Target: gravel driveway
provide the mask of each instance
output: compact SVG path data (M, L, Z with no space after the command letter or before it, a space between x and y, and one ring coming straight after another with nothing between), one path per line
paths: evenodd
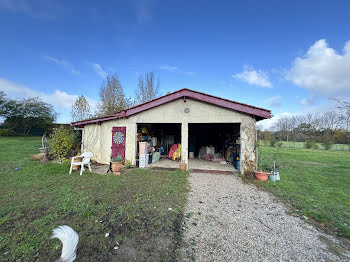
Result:
M243 183L240 178L234 175L223 175L199 173L190 173L190 179L191 191L185 213L185 230L184 235L186 244L182 251L183 261L320 261L346 261L350 259L350 253L340 245L340 242L331 236L320 232L301 218L286 214L288 208L271 194L256 187L256 186Z

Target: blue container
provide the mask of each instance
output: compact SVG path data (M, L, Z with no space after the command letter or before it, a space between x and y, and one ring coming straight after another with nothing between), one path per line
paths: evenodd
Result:
M235 163L235 167L239 172L240 170L240 160L236 160Z
M277 180L277 175L273 174L270 174L269 176L269 180L273 182L276 182Z

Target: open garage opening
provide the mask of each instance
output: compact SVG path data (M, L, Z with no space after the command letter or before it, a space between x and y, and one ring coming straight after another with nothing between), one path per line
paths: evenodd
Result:
M214 170L236 171L240 169L240 153L241 149L240 144L240 123L193 123L189 125L189 136L188 140L189 160L189 169Z
M179 168L179 162L181 159L181 123L139 123L137 126L137 155L136 157L138 165L141 168L149 166L153 167L172 168Z

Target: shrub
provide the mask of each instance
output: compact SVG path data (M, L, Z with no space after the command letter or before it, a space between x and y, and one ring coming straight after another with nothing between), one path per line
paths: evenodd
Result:
M322 147L323 146L325 150L327 150L331 149L331 148L333 144L331 141L327 140L326 140L322 143Z
M125 160L124 164L124 168L126 168L127 169L131 167L131 161L127 160Z
M283 145L283 141L282 143L281 141L277 143L277 147L281 148Z
M319 145L317 143L313 143L315 144L312 146L312 149L316 150L319 149Z
M276 146L276 142L277 142L275 138L273 137L271 137L270 141L270 145L271 147L275 147Z
M305 144L305 148L307 149L311 149L315 147L316 143L313 141L306 141Z
M9 133L9 129L0 129L0 136L9 136L10 134Z
M74 139L74 133L72 129L73 128L66 128L62 126L58 127L60 128L55 128L51 134L49 143L50 147L50 153L57 158L61 159L67 157L67 156L73 145Z

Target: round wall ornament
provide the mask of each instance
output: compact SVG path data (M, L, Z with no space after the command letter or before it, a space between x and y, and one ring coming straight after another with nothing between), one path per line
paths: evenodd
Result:
M113 136L113 140L116 144L120 144L123 143L125 138L123 133L121 132L116 132Z

